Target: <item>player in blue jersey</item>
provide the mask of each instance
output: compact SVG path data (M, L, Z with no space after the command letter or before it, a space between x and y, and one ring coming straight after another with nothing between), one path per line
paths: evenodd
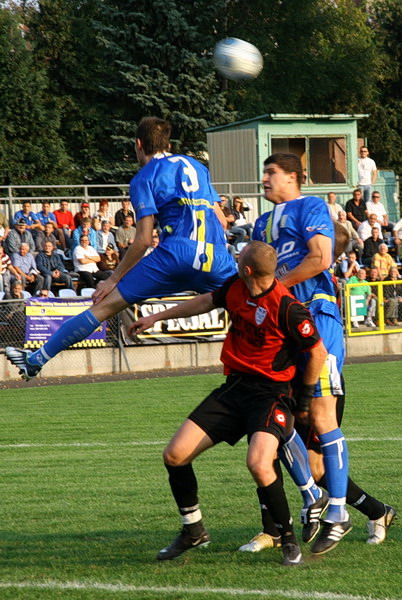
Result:
M173 155L169 152L170 146L171 125L167 121L154 117L146 117L139 124L136 136L136 153L141 169L130 183L130 196L136 216L136 236L118 267L108 279L99 283L93 297L94 303L92 307L69 320L35 353L10 347L6 348L6 356L19 370L23 378L27 380L35 376L43 365L62 350L84 339L100 326L101 322L110 318L133 303L152 297L160 297L188 290L203 293L217 289L229 277L237 272L236 263L227 251L223 227L220 218L219 197L211 185L208 169L191 157L182 155ZM155 216L162 229L159 246L147 256L143 255L151 244Z
M367 494L349 478L347 468L348 460L346 444L339 426L343 406L341 402L337 412L337 398L343 398L341 375L344 353L342 321L336 301L336 296L330 268L333 261L334 228L325 203L321 198L311 196L303 197L300 192L303 170L298 156L289 154L275 154L264 162L263 184L265 197L276 205L272 211L261 216L256 222L252 238L265 241L276 249L278 256L277 276L312 313L328 352L328 359L312 399L310 413L310 422L315 431L303 425L298 427L310 449L310 461L316 480L328 489L330 498L328 514L321 531L312 549L314 553L321 554L333 549L352 527L345 506L345 499L369 517L369 543L379 544L385 539L386 533L395 516L395 510ZM325 508L325 501L321 500L302 509L303 541L311 541L318 532L319 519ZM276 531L270 518L262 506L264 531L240 549L250 551L257 551L275 544ZM299 436L288 442L288 455L285 464L288 470L295 468L301 440ZM317 451L323 453L324 465ZM305 422L307 415L300 415Z

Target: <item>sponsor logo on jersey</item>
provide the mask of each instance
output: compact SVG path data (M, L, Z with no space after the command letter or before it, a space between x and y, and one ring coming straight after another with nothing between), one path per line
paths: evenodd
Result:
M314 329L311 323L306 319L301 323L297 326L298 330L303 337L309 337L314 333Z
M306 231L310 232L315 231L319 231L323 230L328 229L327 225L325 224L320 224L322 225L310 226L306 227Z
M282 411L278 409L276 409L274 413L274 418L275 422L282 426L282 427L286 427L286 414Z
M257 325L261 325L263 322L267 314L267 310L265 308L258 306L257 307L255 315L255 318Z

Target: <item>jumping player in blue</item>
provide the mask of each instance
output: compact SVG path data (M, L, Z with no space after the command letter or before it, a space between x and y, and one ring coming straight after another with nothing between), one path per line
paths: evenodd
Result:
M345 505L346 501L368 516L369 543L378 544L384 540L388 529L395 517L395 510L367 494L348 477L348 452L340 426L343 406L343 393L341 375L344 357L343 330L330 267L333 262L333 250L335 242L334 227L325 202L320 198L312 196L302 197L300 190L303 172L301 162L296 155L280 153L268 157L264 163L263 185L265 197L275 205L272 211L261 216L256 222L253 233L253 239L267 242L276 249L278 258L277 276L310 311L313 316L328 353L327 361L314 392L310 408L310 426L297 425L308 448L312 470L316 480L327 488L329 493L329 509L321 530L312 548L313 553L322 554L333 549L337 544L352 528ZM311 541L319 531L319 520L326 507L326 495L302 509L303 541ZM266 547L272 547L276 532L268 515L262 511L265 530L240 550L258 551ZM297 467L302 441L298 434L286 443L287 453L281 459L290 472ZM298 415L305 423L307 415ZM270 527L273 534L266 535ZM324 466L318 452L322 453Z
M62 350L84 339L100 326L101 322L110 318L133 303L152 297L160 297L188 290L204 293L217 289L232 275L237 272L236 264L227 250L223 227L219 219L219 197L211 185L208 169L190 156L169 154L171 126L167 121L154 117L147 117L140 121L136 136L136 155L142 170L132 179L130 186L130 197L136 214L137 228L135 239L117 268L109 278L99 283L93 297L94 306L67 321L40 349L33 353L11 347L6 348L6 356L19 370L22 377L27 380L37 375L43 365ZM142 257L151 243L155 215L162 229L159 246L147 256Z

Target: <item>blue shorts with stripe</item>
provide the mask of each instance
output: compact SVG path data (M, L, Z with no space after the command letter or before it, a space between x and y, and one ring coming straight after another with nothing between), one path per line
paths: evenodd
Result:
M215 246L210 270L195 269L193 265L194 259L194 245L184 239L176 240L171 240L167 243L161 243L148 255L139 261L119 282L117 287L124 300L130 304L154 297L162 297L186 291L194 291L200 293L204 293L218 289L226 280L237 272L236 264L224 245Z

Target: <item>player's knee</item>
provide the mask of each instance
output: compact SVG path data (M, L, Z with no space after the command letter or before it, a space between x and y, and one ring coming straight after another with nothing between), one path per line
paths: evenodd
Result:
M273 482L276 478L276 474L274 469L273 462L267 461L263 461L257 457L250 457L247 461L247 467L256 483L260 486L264 486L268 485Z
M176 466L182 466L182 464L184 464L183 458L175 449L168 446L164 451L163 454L163 459L164 463L168 465L173 467Z

